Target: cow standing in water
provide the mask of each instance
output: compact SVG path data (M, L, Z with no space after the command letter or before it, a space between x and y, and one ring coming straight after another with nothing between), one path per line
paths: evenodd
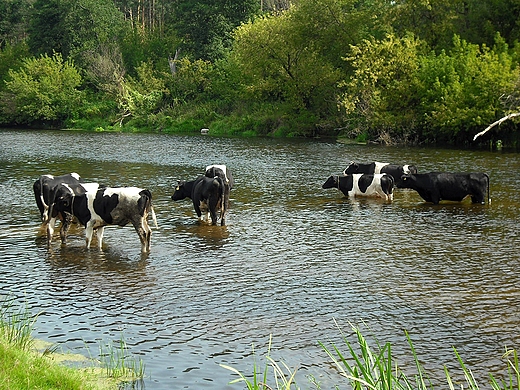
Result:
M417 170L416 166L412 165L402 165L383 163L378 162L364 163L357 163L352 161L343 172L344 175L362 173L367 174L373 174L386 173L390 175L394 178L394 183L397 188L402 188L401 177L405 174L416 174Z
M55 224L57 219L61 220L62 224L60 231L60 236L63 243L65 243L68 230L72 221L72 215L65 213L54 212L52 214L49 212L50 204L55 197L55 193L58 185L62 184L79 185L82 181L80 175L74 172L59 176L54 176L49 174L41 175L33 184L33 190L36 202L39 210L42 223L42 227L48 228L48 226L51 226L51 231L54 231Z
M51 208L59 212L73 214L81 224L85 226L86 247L90 248L94 230L96 230L99 248L101 249L104 230L106 225L115 225L124 226L131 222L141 240L141 250L144 254L150 251L152 233L147 221L150 212L157 227L157 223L152 204L152 193L148 190L135 187L100 187L96 182L80 185L72 186L61 184L56 192L56 196ZM49 232L48 237L50 243L53 232Z
M192 199L193 205L196 213L200 220L208 220L210 216L213 225L217 225L217 210L220 210L221 221L221 225L225 225L225 211L224 207L225 201L225 184L223 179L218 176L212 178L205 176L201 176L192 181L178 181L175 191L171 197L172 200L177 201L187 198Z
M80 177L77 173L73 172L71 173L59 176L55 176L47 174L46 175L42 175L33 183L33 190L36 202L40 212L41 219L44 224L48 222L49 216L48 211L50 202L54 197L54 193L57 185L62 183L75 185L81 183L82 181Z
M487 196L489 204L491 203L489 183L489 176L484 173L459 173L429 172L431 173L403 175L402 178L403 188L407 188L415 190L425 201L437 204L442 200L457 201L461 201L469 195L473 203L479 203L484 204Z
M350 175L331 175L322 186L323 189L336 188L342 192L345 196L354 197L358 196L375 197L380 197L389 201L393 200L393 196L394 180L392 176L388 174L354 174Z

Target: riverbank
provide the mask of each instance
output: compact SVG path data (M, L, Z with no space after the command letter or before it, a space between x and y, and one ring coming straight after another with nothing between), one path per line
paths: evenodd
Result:
M142 364L137 365L134 360L128 358L128 353L125 342L121 339L117 345L109 344L100 347L100 361L90 359L80 354L58 352L58 347L46 341L32 338L33 326L37 317L30 314L27 308L16 305L13 301L7 299L0 303L0 390L38 389L97 390L109 390L121 388L121 383L136 381L144 376L144 368Z
M0 390L34 389L101 390L118 389L118 381L107 376L101 367L94 367L89 360L80 355L51 352L45 348L42 352L39 347L43 344L33 340L26 346L21 346L14 342L7 340L2 330L0 337ZM84 366L83 368L73 368L66 366L64 362L72 362Z

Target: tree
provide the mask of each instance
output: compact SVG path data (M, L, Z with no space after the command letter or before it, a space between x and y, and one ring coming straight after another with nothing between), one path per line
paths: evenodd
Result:
M458 35L464 40L471 43L492 46L497 32L501 34L511 46L520 36L520 27L517 22L520 11L520 2L516 0L398 0L393 2L387 17L394 28L395 32L400 36L404 35L407 31L412 32L438 52L443 49L450 49L453 35Z
M81 93L77 88L81 83L81 76L71 60L64 61L60 53L56 53L51 57L43 55L38 58L28 58L23 61L23 65L20 70L9 70L10 80L6 81L6 91L2 97L4 114L10 122L22 124L30 124L37 121L50 121L54 123L61 123L66 119L77 114Z
M233 29L249 19L259 12L260 4L258 0L178 0L174 13L175 17L175 27L184 43L183 50L193 55L196 59L215 60L222 57L225 50L231 46L231 33Z
M8 44L13 45L22 42L24 38L27 20L27 15L30 9L30 0L2 0L0 3L0 49L4 48Z
M410 34L401 39L390 33L385 39L379 40L373 38L351 47L351 56L344 58L354 69L352 77L343 82L346 92L340 96L340 103L345 109L351 120L351 124L347 130L347 134L356 136L363 134L388 144L398 141L409 141L417 129L419 119L417 114L418 98L418 81L417 76L420 56L424 48L424 43Z
M471 44L455 36L453 47L448 53L443 52L438 55L431 54L423 58L419 76L424 87L423 97L421 104L424 120L425 136L442 141L468 141L474 129L491 122L503 115L503 107L500 101L500 96L504 94L510 94L517 79L519 70L502 39L498 35L497 43L493 49L483 45Z
M34 55L45 54L50 55L54 52L60 53L66 58L71 57L80 62L81 57L85 52L96 51L100 45L117 42L120 38L123 27L123 14L116 8L111 0L36 0L33 7L33 11L29 31L29 46Z

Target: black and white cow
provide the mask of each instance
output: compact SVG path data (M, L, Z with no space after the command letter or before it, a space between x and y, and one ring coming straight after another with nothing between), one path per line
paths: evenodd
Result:
M225 187L224 180L218 176L212 178L205 176L201 176L192 181L178 181L178 184L171 198L172 200L177 201L187 198L191 198L198 217L202 220L208 220L210 216L213 225L217 225L217 210L220 210L221 226L225 225L224 195L225 191Z
M401 184L401 177L405 174L415 174L418 172L416 166L412 165L402 165L383 163L378 162L364 163L357 163L352 161L343 172L344 175L351 174L362 173L367 174L371 174L386 173L392 175L394 179L395 185L398 188L402 188Z
M489 204L491 201L489 183L489 176L484 173L457 173L431 172L420 174L408 174L402 176L403 188L409 188L415 190L425 201L437 204L442 200L457 201L462 201L466 196L471 196L472 203L479 203L484 204L487 196Z
M234 185L234 180L230 170L226 165L211 165L206 167L205 176L210 178L219 177L223 180L224 184L224 191L223 208L221 218L224 222L222 225L226 224L225 223L225 217L229 208L230 192Z
M393 196L394 180L392 176L388 174L350 174L348 175L331 175L328 179L321 187L325 189L332 188L336 188L342 192L346 196L352 197L359 196L365 196L369 197L373 196L383 198L389 201L393 200Z
M50 202L54 197L54 192L57 185L62 183L76 185L83 181L78 174L74 172L59 176L55 176L47 174L39 177L33 184L33 190L36 202L40 212L42 223L45 224L49 221L49 213L48 213ZM59 215L61 220L63 216Z
M150 212L157 228L157 222L152 203L152 193L148 190L135 187L101 187L96 183L85 183L80 185L73 185L61 184L56 191L56 196L51 208L64 213L73 214L85 228L86 242L86 247L90 248L93 233L96 229L99 249L101 249L104 229L108 225L115 225L124 226L131 222L141 240L141 250L144 254L150 251L152 231L147 221ZM52 238L52 231L49 231L48 236L49 245Z

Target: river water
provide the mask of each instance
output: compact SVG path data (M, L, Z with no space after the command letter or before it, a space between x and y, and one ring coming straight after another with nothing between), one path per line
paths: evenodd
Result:
M303 389L314 388L307 377L314 376L323 389L350 387L336 372L318 342L336 343L344 353L348 352L336 323L351 338L350 323L361 327L366 336L375 335L380 343L391 342L396 360L413 370L413 359L403 330L409 333L421 362L434 381L444 382L443 365L456 376L461 369L451 348L455 347L485 389L489 373L504 373L505 363L500 359L505 347L520 348L519 154L507 152L347 145L330 141L218 138L199 136L4 130L0 132L0 200L3 210L0 222L0 292L27 304L33 314L39 313L34 336L60 345L66 351L96 355L98 343L124 338L132 355L145 363L146 378L140 386L149 389L237 389L245 386L227 384L237 376L219 365L230 365L250 377L255 361L263 370L270 335L274 360L297 370L297 384ZM72 227L67 246L61 247L58 235L48 251L31 185L41 173L61 174L76 171L86 180L113 186L138 186L152 190L159 228L153 229L151 254L141 256L139 240L132 226L106 228L103 250L85 250L83 228ZM347 199L335 189L324 190L320 187L329 175L341 172L350 160L415 164L420 171L481 171L490 174L492 205L474 205L469 202L434 205L424 203L414 191L396 190L392 204L378 199ZM210 163L228 164L235 178L227 227L199 224L190 201L174 202L170 200L177 179L193 179Z

